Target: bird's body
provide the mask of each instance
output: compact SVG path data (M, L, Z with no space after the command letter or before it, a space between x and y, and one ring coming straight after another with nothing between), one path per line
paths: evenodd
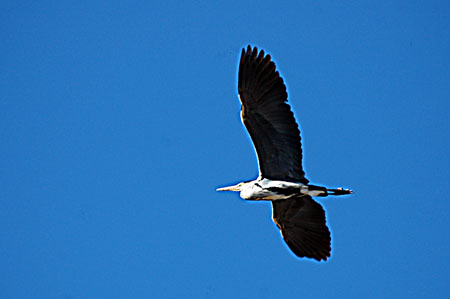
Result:
M302 155L300 133L292 111L287 103L287 94L285 85L269 55L264 55L263 49L258 53L257 48L248 46L246 52L243 48L239 67L238 86L239 98L242 104L241 118L251 137L257 154L259 167L259 176L256 180L240 183L234 186L218 188L217 191L239 191L242 198L248 200L266 200L272 202L273 210L273 220L280 229L284 239L296 256L313 258L319 261L325 260L330 256L331 248L331 242L330 233L326 225L325 213L322 207L310 197L314 196L343 195L353 193L347 189L330 189L309 184L302 167Z
M263 200L270 201L286 199L299 195L320 196L327 196L330 189L323 187L311 185L307 185L300 183L278 180L272 180L264 178L259 178L256 180L241 183L235 186L226 187L216 189L219 191L237 191L233 188L238 188L240 192L240 196L244 199L249 200ZM334 190L338 192L339 188Z

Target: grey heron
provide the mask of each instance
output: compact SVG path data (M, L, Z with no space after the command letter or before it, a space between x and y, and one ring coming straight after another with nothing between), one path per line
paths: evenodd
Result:
M292 111L288 105L286 87L273 62L270 55L265 55L264 50L259 51L255 46L253 50L250 45L242 50L239 67L238 80L238 93L241 104L241 119L251 137L257 156L259 167L259 175L256 180L243 182L233 186L218 188L217 191L239 191L242 198L246 200L262 200L271 201L272 205L273 220L280 230L283 238L293 253L299 257L305 257L312 258L318 261L327 260L331 253L331 241L330 232L326 224L325 212L320 204L311 198L315 196L341 195L352 194L351 190L341 188L333 189L309 184L302 166L302 154L300 132Z

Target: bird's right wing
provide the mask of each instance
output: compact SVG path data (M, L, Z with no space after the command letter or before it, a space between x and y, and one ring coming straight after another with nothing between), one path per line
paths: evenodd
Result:
M299 257L304 257L313 258L318 261L325 260L330 257L331 249L331 237L326 222L325 212L320 204L313 200L310 196L305 195L283 200L278 200L272 201L273 209L273 220L280 230L283 238L291 250Z
M308 181L302 168L302 155L300 133L293 114L287 102L287 94L285 85L269 55L265 55L263 49L258 53L257 48L248 46L247 51L243 48L240 62L238 80L238 87L239 97L242 104L241 113L242 120L250 135L257 154L260 173L262 177L274 180L288 180L307 184Z

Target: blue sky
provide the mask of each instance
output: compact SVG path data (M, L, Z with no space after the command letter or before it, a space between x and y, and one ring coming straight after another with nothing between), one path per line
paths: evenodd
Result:
M450 58L450 5L448 1L228 1L224 2L202 1L72 1L3 1L0 5L0 235L0 298L270 298L401 298L448 297L450 271L449 162ZM332 187L349 187L356 193L349 197L319 199L324 206L332 233L332 258L325 264L295 257L286 246L271 219L270 203L242 201L235 193L217 193L214 188L257 177L256 158L248 136L240 121L237 94L237 68L241 48L251 43L270 52L287 84L289 98L302 132L305 170L312 183Z

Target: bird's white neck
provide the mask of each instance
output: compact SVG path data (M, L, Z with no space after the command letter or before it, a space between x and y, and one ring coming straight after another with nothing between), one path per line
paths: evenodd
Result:
M297 183L285 181L273 180L262 178L263 179L258 178L258 179L247 183L243 186L241 190L240 195L243 199L250 200L271 200L284 199L289 198L301 192L302 188L306 186L301 183ZM284 195L283 192L276 192L283 190L293 190L294 192L287 192ZM294 191L298 189L298 193Z

